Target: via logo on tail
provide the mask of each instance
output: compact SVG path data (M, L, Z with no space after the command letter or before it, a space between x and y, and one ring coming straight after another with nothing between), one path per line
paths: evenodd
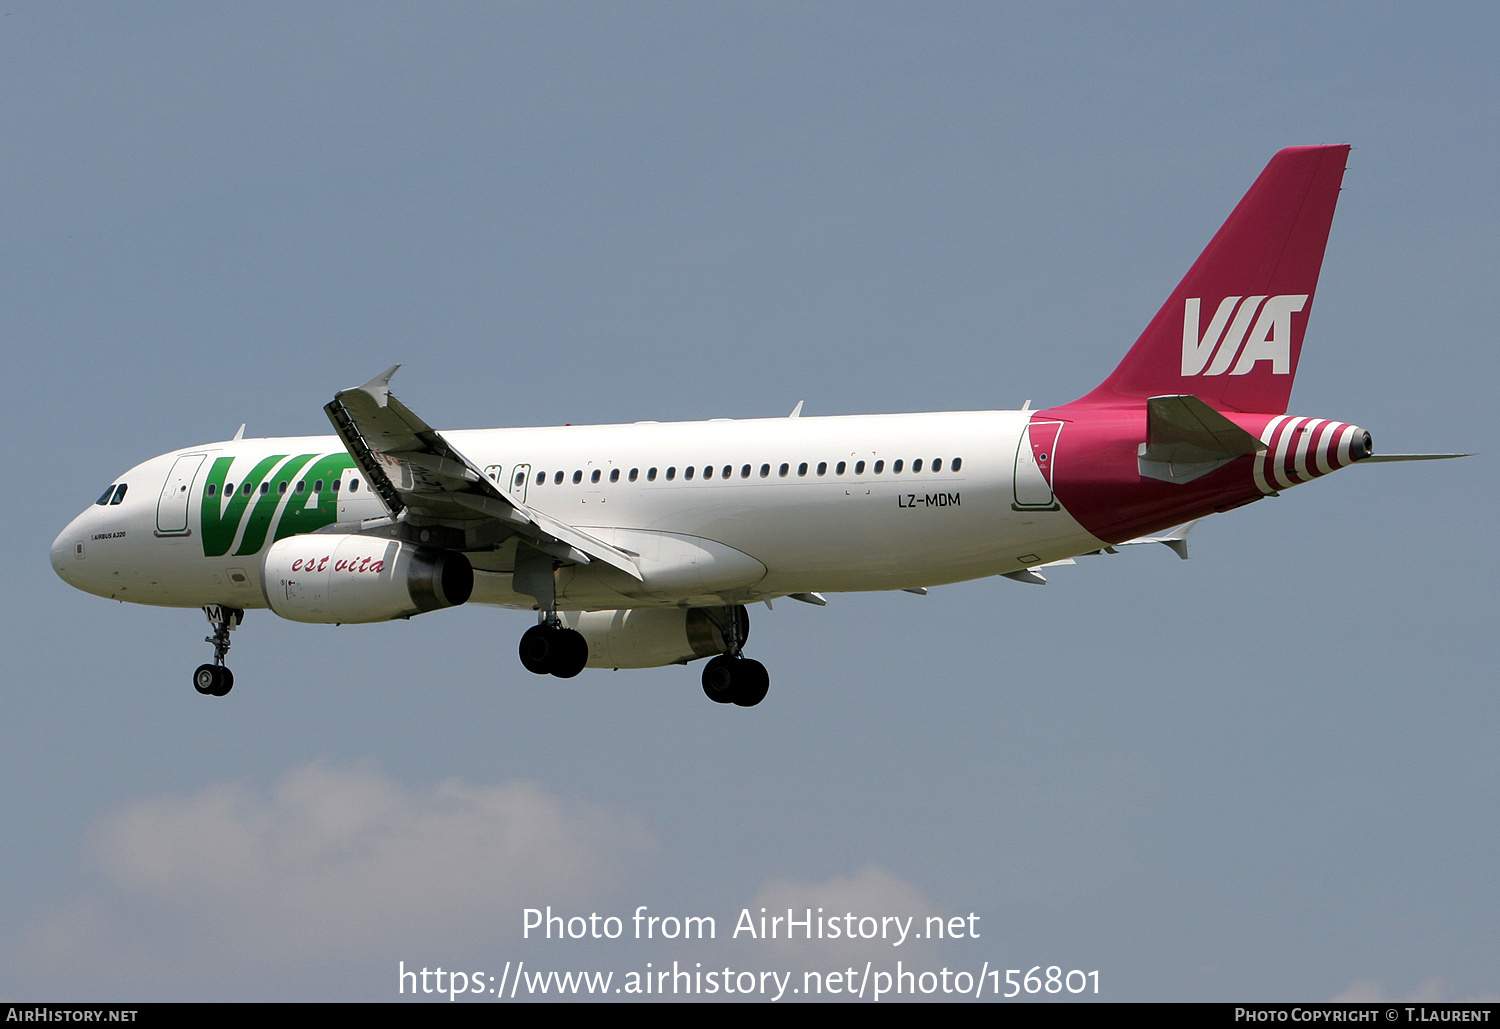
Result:
M1182 351L1182 376L1250 373L1258 361L1271 361L1271 374L1290 375L1291 368L1292 315L1301 312L1309 299L1308 294L1275 296L1225 297L1219 304L1208 326L1199 334L1202 298L1187 298L1184 303Z

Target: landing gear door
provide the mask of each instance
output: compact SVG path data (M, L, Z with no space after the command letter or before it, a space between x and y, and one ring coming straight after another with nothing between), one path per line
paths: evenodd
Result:
M164 484L158 503L156 535L188 535L188 510L192 486L198 470L206 455L195 454L178 457Z
M1021 434L1016 453L1014 477L1014 510L1058 510L1052 485L1056 445L1063 422L1030 422Z
M509 481L509 493L514 500L524 504L526 500L527 490L532 467L528 464L519 464L512 469Z

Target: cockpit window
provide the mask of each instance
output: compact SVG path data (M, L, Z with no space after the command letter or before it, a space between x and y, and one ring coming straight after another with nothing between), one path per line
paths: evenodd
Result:
M113 496L109 503L112 505L117 505L121 503L126 495L127 485L121 482L116 488Z
M106 505L109 501L117 485L112 483L107 488L96 501L96 505L101 506Z

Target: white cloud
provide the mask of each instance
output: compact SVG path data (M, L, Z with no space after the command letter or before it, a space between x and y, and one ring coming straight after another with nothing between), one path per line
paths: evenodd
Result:
M91 864L103 874L101 887L36 919L23 948L28 967L59 973L82 962L119 969L121 952L146 946L167 956L185 949L254 964L341 960L395 947L454 945L496 936L496 925L518 923L520 906L582 900L613 885L655 847L639 820L625 812L561 800L534 782L517 781L482 786L451 779L428 789L405 786L368 763L350 766L318 762L290 769L265 790L243 782L214 783L190 795L168 795L129 803L100 820L89 845Z
M819 882L779 879L763 885L747 908L759 935L762 916L787 918L788 909L799 922L812 913L814 939L806 939L806 931L798 927L789 941L783 928L779 938L763 944L782 961L793 961L807 968L829 967L834 962L875 960L893 965L898 958L909 966L914 960L930 961L934 946L918 936L925 934L927 916L937 912L921 889L895 877L877 864L868 864L849 877L835 877ZM837 920L840 938L828 939L827 921ZM820 919L826 931L823 939L816 938ZM898 944L903 923L907 933L905 941ZM846 933L852 928L856 936L851 940Z
M1439 976L1430 976L1413 989L1400 996L1394 996L1376 980L1357 980L1329 1000L1333 1002L1358 1003L1387 1003L1395 1001L1418 1003L1440 1003L1449 1002L1472 1003L1492 1003L1499 999L1496 994L1490 993L1467 997L1456 997L1454 987Z
M1389 1000L1379 982L1372 980L1356 980L1338 994L1329 999L1334 1003L1377 1003Z

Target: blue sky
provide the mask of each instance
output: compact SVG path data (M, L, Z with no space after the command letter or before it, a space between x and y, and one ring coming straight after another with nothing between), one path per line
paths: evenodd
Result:
M20 531L5 535L6 716L0 726L0 995L16 999L395 999L397 966L635 968L676 958L758 969L894 961L902 951L634 941L552 944L521 939L522 909L716 915L724 933L742 908L808 903L888 914L980 914L983 936L911 951L920 966L1098 968L1107 999L1494 998L1497 994L1495 559L1481 528L1496 500L1488 426L1496 415L1497 17L1487 5L322 4L124 6L12 3L0 19L0 266L6 286L0 321L14 387L3 410ZM67 589L45 560L52 536L124 469L158 453L230 435L322 434L326 399L399 360L398 394L432 424L461 427L784 415L1003 408L1072 400L1106 375L1270 156L1283 145L1353 144L1291 410L1360 423L1384 451L1481 450L1466 462L1362 467L1199 525L1189 563L1143 548L1057 570L1044 589L1001 580L755 611L752 653L772 669L772 695L755 711L724 711L701 697L695 667L534 679L514 659L527 614L469 607L384 626L304 627L252 611L235 639L236 692L218 704L192 694L189 672L208 655L200 613L117 605Z

